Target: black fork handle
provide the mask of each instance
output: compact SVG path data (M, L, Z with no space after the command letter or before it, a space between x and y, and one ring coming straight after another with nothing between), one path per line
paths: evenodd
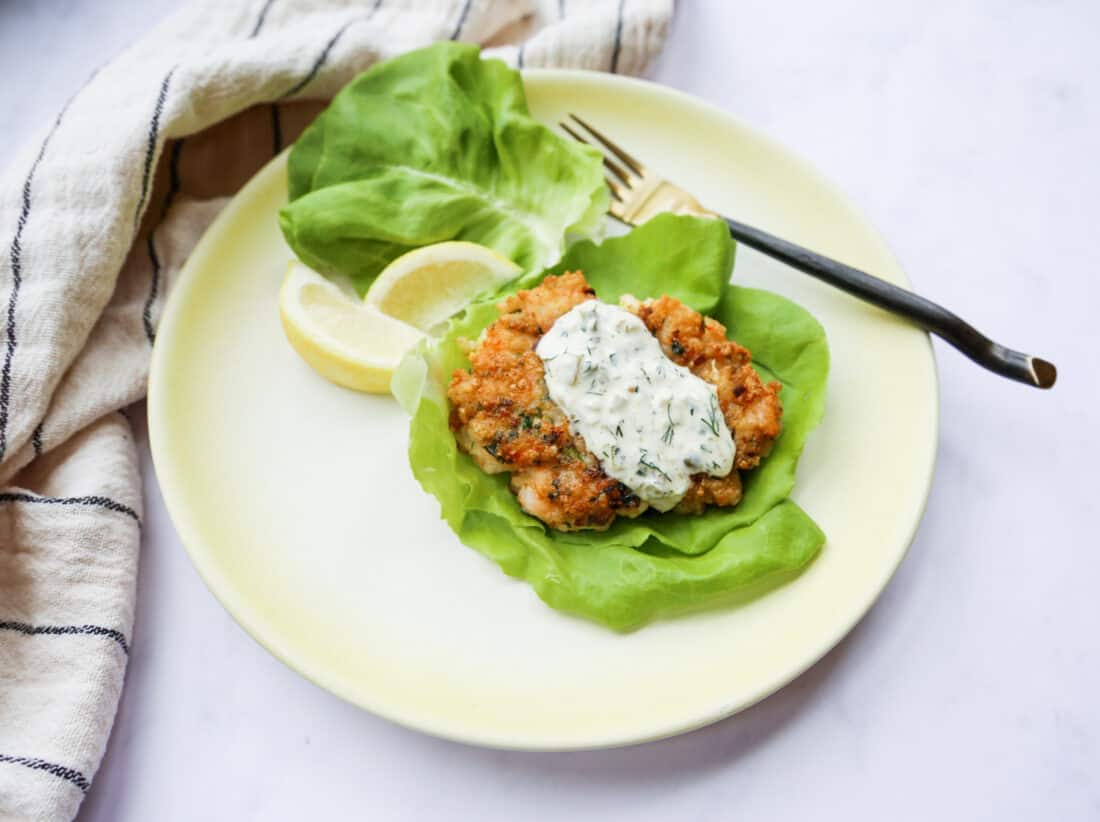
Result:
M904 317L943 339L973 361L996 374L1036 387L1047 389L1055 384L1057 373L1055 366L1048 361L1010 349L991 340L954 313L923 297L854 268L745 224L725 218L732 236L741 243L894 314Z

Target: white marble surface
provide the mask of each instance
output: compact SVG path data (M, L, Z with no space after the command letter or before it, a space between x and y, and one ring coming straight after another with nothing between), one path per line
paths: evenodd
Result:
M921 291L955 308L998 339L1047 355L1061 366L1061 384L1046 394L995 379L938 343L943 421L937 473L926 516L909 557L880 602L846 641L793 685L740 716L678 739L618 751L527 755L469 748L412 733L348 706L293 674L250 640L221 609L193 572L163 507L146 453L146 526L131 664L115 733L80 817L83 822L379 818L602 819L728 818L1077 820L1100 819L1100 642L1100 541L1097 537L1094 467L1100 461L1097 366L1100 254L1097 250L1100 124L1100 7L1092 0L923 0L802 2L685 0L656 79L713 101L785 142L839 183L883 230ZM9 151L43 123L93 66L138 35L175 4L169 0L10 0L0 4L1 150Z

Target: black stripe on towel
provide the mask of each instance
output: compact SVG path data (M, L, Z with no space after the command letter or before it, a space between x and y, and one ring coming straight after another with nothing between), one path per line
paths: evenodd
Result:
M260 11L253 29L248 38L254 38L258 35L264 24L269 10L275 0L266 0L266 1Z
M43 449L43 443L42 438L44 422L40 422L33 432L32 437L32 444L35 458L39 457L42 453Z
M10 397L12 361L17 344L16 323L16 311L22 280L22 236L31 213L33 181L37 170L46 152L48 145L58 128L75 95L59 112L51 128L45 137L25 179L22 191L22 206L9 252L12 275L12 285L7 307L6 326L6 347L2 369L0 373L0 462L4 459L7 448L7 429L10 410Z
M473 0L465 0L462 8L460 11L454 30L449 39L453 41L459 38L467 19Z
M57 626L49 625L35 626L25 623L14 621L0 621L0 630L9 630L29 636L89 635L106 637L118 643L125 654L129 655L129 646L123 634L118 630L95 625L69 625Z
M363 18L356 18L345 23L331 38L326 44L306 76L280 96L279 100L285 99L292 96L302 90L315 78L326 61L331 51L345 32L353 24L359 21Z
M152 306L158 296L161 265L155 249L154 232L151 231L147 238L147 250L151 263L151 273L150 290L143 308L142 318L145 335L151 346L155 340L155 331L152 320Z
M625 0L619 0L617 11L616 25L611 60L610 69L611 73L617 73L621 47L623 27L623 16Z
M72 497L49 497L17 492L10 493L0 493L0 503L15 502L52 505L97 507L122 514L129 517L140 524L140 519L137 513L130 507L104 496L93 495Z
M88 779L79 771L35 758L12 756L0 753L0 763L9 763L22 765L31 769L44 771L71 783L83 792L87 792L90 786Z
M159 293L160 285L161 264L155 248L155 233L165 219L171 205L179 191L181 186L180 169L180 157L185 140L181 138L173 144L170 157L170 182L158 221L147 237L147 251L150 258L151 268L150 291L144 304L142 317L145 334L151 345L155 339L155 331L152 319L152 307Z
M174 66L165 76L161 83L148 130L146 150L143 167L141 190L134 217L134 231L136 232L146 203L160 128L160 120L167 97L169 86L176 70Z
M332 50L343 35L353 24L369 21L380 8L384 0L375 0L374 5L367 14L350 20L340 27L325 45L309 71L299 82L278 97L277 100L283 100L293 96L305 88L316 77L327 60Z

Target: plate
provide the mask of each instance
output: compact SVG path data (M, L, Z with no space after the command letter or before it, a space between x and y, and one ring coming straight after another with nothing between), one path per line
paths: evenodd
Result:
M824 421L808 442L793 496L829 537L820 557L796 580L746 605L658 622L625 636L552 610L485 558L461 544L438 516L438 503L414 481L406 458L407 420L392 399L344 391L313 373L292 351L279 325L276 294L291 254L275 218L286 197L285 154L268 165L235 197L194 250L167 304L154 349L148 406L151 444L158 480L177 531L206 584L240 624L285 664L348 701L406 726L464 742L517 749L573 749L621 745L673 735L726 717L780 688L823 656L867 611L901 562L921 517L933 471L938 421L937 381L930 343L925 333L743 247L738 249L734 281L777 291L807 307L825 326L833 356ZM654 84L607 75L564 71L532 71L524 75L532 113L548 124L576 111L717 210L907 286L901 268L872 227L834 187L788 151L716 108Z

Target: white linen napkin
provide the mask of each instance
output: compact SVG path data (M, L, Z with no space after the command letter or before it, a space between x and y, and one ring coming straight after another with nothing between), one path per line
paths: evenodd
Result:
M640 74L664 43L673 0L204 0L191 4L94 74L0 180L0 819L55 820L74 816L102 757L120 694L130 646L141 517L140 477L126 407L144 397L150 353L163 301L191 248L231 194L302 129L323 102L356 74L381 59L446 38L475 42L514 65L571 67Z

